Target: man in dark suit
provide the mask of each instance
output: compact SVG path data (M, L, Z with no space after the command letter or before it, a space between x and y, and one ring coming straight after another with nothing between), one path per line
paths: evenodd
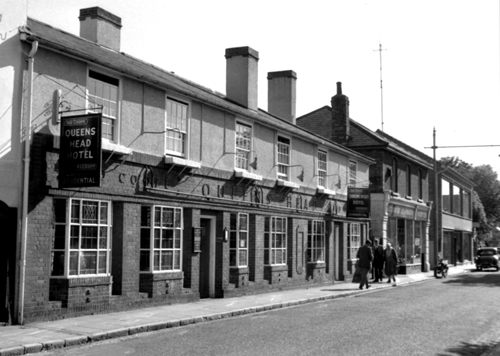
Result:
M360 269L361 277L360 286L359 284L359 289L363 289L363 285L366 285L367 290L370 286L368 283L368 278L367 276L371 268L373 259L373 255L371 247L371 242L368 238L364 245L360 247L358 251L356 256L358 259L358 265Z

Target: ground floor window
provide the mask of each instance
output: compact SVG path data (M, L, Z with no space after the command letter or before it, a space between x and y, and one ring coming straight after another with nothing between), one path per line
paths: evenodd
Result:
M248 263L248 237L249 223L248 214L237 213L239 214L231 214L230 219L230 234L229 239L230 261L230 267L247 267Z
M58 276L109 275L110 238L111 234L111 209L110 202L97 200L83 199L67 199L55 198L53 202L54 230L51 247L52 262L51 267L51 276Z
M451 251L452 245L452 241L453 237L452 236L452 232L448 231L444 231L443 234L443 242L442 255L441 257L445 260L452 262L452 255Z
M465 235L464 233L464 256L463 254L464 260L472 261L471 252L471 234L466 233Z
M180 271L182 263L181 256L183 227L182 208L178 208L163 206L141 206L141 213L140 252L140 272L165 271Z
M286 265L287 261L286 258L287 240L287 222L286 218L276 217L266 217L265 220L264 247L264 264L269 265Z
M325 221L312 220L314 221L308 221L308 229L307 252L307 262L325 262Z
M426 235L426 221L420 221L398 218L389 218L388 235L387 242L390 243L397 253L399 263L410 264L416 264L421 263L421 247Z
M355 259L357 254L358 250L365 241L367 236L366 229L366 225L358 223L347 223L347 233L348 255L348 259Z

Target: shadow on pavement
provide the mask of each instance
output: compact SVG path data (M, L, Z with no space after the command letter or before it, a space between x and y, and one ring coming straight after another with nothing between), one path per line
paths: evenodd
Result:
M462 342L460 345L446 349L444 353L438 353L437 356L448 356L452 355L465 356L476 356L481 355L486 352L492 349L497 345L493 342L477 344L473 344L465 342Z
M488 287L496 287L500 286L500 274L495 272L491 273L483 274L475 274L477 273L459 275L449 279L443 280L443 283L450 284L460 284L464 286L475 286L480 285Z

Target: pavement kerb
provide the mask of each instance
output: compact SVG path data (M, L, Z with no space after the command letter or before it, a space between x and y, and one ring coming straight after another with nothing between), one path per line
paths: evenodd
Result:
M371 293L393 287L391 284L368 290L361 290L345 291L341 293L282 302L275 303L212 314L186 318L178 320L171 320L123 328L81 336L72 336L65 339L57 340L51 340L46 342L29 344L18 346L0 349L0 356L22 355L50 350L57 348L71 347L87 343L91 343L147 332L159 330L224 319L240 316L296 306L323 301L349 297L360 294ZM398 285L406 285L425 281L434 278L431 276L426 276L419 280L414 280L399 282ZM500 344L493 349L480 356L500 356ZM468 270L464 270L453 275L471 272Z

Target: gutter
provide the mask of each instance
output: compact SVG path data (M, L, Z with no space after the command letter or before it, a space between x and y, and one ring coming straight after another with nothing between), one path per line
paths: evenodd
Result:
M23 175L22 206L21 237L21 250L19 264L19 275L20 279L19 284L18 307L18 315L17 320L18 324L24 324L24 307L25 291L26 269L26 250L28 235L28 208L29 186L30 153L31 127L32 116L33 82L34 54L36 54L38 47L38 41L33 41L31 44L32 47L27 59L28 63L27 104L27 113L25 121L25 141L24 156L23 160L24 164Z

